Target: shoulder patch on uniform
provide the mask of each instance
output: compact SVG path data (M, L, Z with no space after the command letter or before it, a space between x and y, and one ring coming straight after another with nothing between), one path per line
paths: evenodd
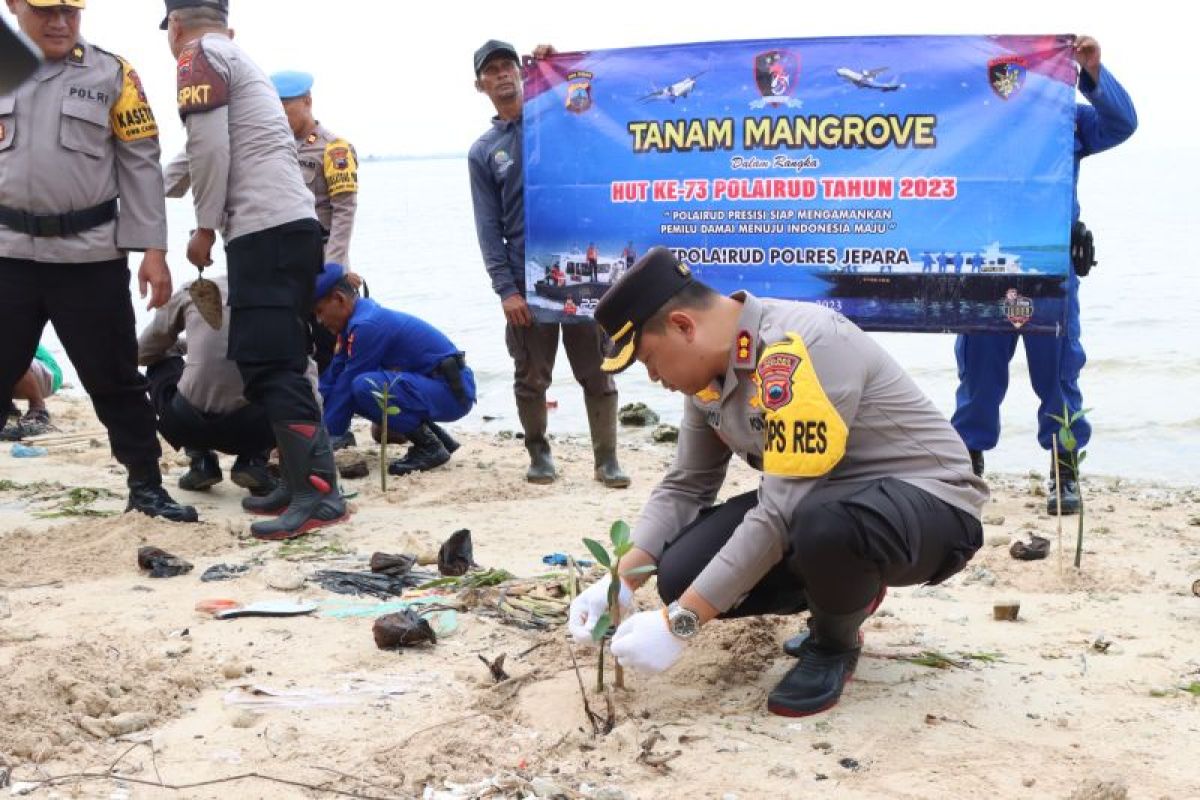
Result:
M788 333L786 340L768 346L759 361L753 378L759 388L759 401L765 412L764 471L769 474L791 477L818 477L829 473L844 456L848 434L847 426L821 386L804 342L797 333Z
M117 56L121 69L121 87L119 96L110 113L111 128L119 140L126 142L158 136L158 127L138 74L128 62Z
M229 83L213 66L205 52L202 43L197 43L185 49L181 54L177 63L177 82L178 92L177 101L180 118L184 121L189 114L210 111L228 105Z
M332 141L326 146L324 154L324 170L329 196L335 196L358 191L357 160L356 153L350 143L340 138Z

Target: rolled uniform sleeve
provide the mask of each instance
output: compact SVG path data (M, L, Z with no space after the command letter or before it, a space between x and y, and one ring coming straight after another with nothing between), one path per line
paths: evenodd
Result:
M520 293L509 266L507 248L503 232L502 209L500 190L493 179L484 150L476 144L469 153L468 161L474 214L478 240L485 266L491 278L493 291L503 300Z
M766 471L759 487L758 505L749 511L726 543L695 580L692 588L722 613L727 611L743 598L784 556L793 512L813 490L825 481L832 464L823 476L793 477ZM822 329L812 342L806 342L811 364L821 388L840 418L847 424L856 417L866 380L866 375L862 354L856 351L851 339L832 327Z
M704 509L712 505L725 478L732 452L705 422L704 412L689 398L681 424L676 455L670 470L653 491L634 529L632 537L635 545L658 560L667 544Z

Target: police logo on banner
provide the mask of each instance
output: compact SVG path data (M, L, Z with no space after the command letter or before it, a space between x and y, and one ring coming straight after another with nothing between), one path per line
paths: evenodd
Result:
M777 352L765 356L758 364L757 373L762 403L767 410L776 411L788 405L792 399L793 377L802 363L801 356L788 352Z
M772 50L755 55L754 66L755 82L761 97L750 105L755 108L774 107L798 107L803 104L793 97L799 81L800 63L799 56L789 51Z
M1002 100L1009 100L1021 90L1025 82L1027 74L1027 68L1025 59L1019 56L1005 56L992 59L988 64L988 77L991 88Z
M1018 329L1025 325L1033 317L1033 301L1029 298L1022 295L1014 288L1009 288L1006 293L1003 303L1005 315L1009 322Z
M593 101L591 90L591 83L594 76L592 72L580 70L570 72L567 76L568 83L566 101L566 108L575 113L584 113L592 107Z

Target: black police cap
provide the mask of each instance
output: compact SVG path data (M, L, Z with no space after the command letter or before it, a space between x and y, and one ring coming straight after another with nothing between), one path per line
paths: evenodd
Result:
M169 15L172 11L186 8L199 7L208 7L228 15L228 0L165 0L166 14L161 23L160 30L168 30L168 21Z
M666 248L660 246L651 249L634 264L629 271L607 291L596 307L593 317L613 343L612 355L604 360L602 367L605 372L620 373L633 363L636 354L638 335L643 327L666 303L694 280L689 267L681 262Z
M520 64L520 59L513 45L499 40L491 39L474 52L474 68L477 79L489 60L498 55L503 55Z

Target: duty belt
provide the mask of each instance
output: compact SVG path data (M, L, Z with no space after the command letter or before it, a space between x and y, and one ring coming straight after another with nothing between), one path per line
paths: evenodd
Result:
M78 234L104 224L116 218L118 205L117 198L86 209L58 214L35 214L0 205L0 224L13 230L36 237L58 237Z
M462 370L466 368L465 353L459 352L442 360L433 370L433 375L439 376L445 380L457 400L461 403L466 404L471 400L467 395L462 379Z

